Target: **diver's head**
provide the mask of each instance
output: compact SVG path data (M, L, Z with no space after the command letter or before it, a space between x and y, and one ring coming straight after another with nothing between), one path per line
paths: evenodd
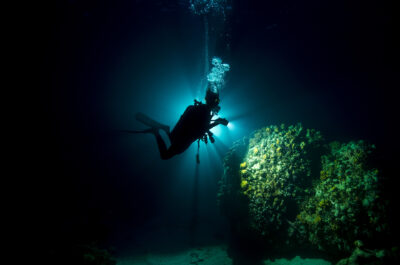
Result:
M214 114L217 114L220 109L219 102L220 102L218 90L217 92L215 92L209 87L208 86L206 94L205 99L207 106L212 110L210 111Z

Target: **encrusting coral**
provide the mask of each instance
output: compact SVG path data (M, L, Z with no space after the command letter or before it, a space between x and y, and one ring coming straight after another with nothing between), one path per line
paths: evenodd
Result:
M330 144L330 153L321 157L322 167L320 173L320 178L313 187L313 194L307 200L303 201L300 207L300 212L297 216L295 223L299 231L303 231L301 237L308 239L311 243L316 245L321 249L335 249L350 252L353 247L353 242L370 238L376 233L386 230L386 223L383 219L385 204L380 201L378 177L378 170L367 166L367 158L375 147L363 141L342 144L335 142Z
M249 199L249 211L251 218L251 227L264 235L271 231L280 229L283 223L283 219L287 217L287 209L289 204L301 197L304 193L302 180L311 175L310 159L307 156L307 152L321 141L321 137L320 133L314 130L305 130L300 123L295 126L284 127L286 125L266 127L255 132L249 142L249 148L243 162L240 166L241 188L241 192Z
M266 238L278 236L280 241L290 245L306 242L322 250L350 253L354 250L354 241L359 240L368 241L374 234L383 232L386 228L384 217L385 204L380 201L378 169L368 167L367 159L375 147L363 141L344 143L333 142L329 145L323 145L323 139L319 131L304 128L301 124L287 126L270 126L257 130L248 138L244 138L234 144L224 159L224 174L219 183L218 201L221 209L228 217L238 223L237 227L244 228Z

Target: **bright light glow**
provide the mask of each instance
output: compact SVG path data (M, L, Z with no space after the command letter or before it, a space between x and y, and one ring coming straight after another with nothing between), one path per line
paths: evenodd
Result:
M210 130L216 137L220 137L222 133L221 125L219 125L214 127Z
M229 122L227 126L229 130L233 130L234 128L234 124L231 122Z

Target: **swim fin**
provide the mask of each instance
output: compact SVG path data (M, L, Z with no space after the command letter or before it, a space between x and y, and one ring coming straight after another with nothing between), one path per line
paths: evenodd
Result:
M168 135L170 133L170 129L169 126L162 124L152 119L146 115L140 112L137 112L135 116L136 120L150 127L155 128L161 129L165 131Z

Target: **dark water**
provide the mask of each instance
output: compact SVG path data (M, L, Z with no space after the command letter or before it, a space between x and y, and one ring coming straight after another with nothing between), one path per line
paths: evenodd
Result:
M232 67L226 77L226 86L221 93L221 115L232 121L233 129L223 129L216 134L216 144L200 147L200 166L195 164L196 144L183 154L166 161L161 161L153 135L120 134L114 130L144 128L133 118L136 112L141 111L172 127L185 109L199 93L199 88L204 77L204 27L202 19L189 11L186 1L70 1L41 4L28 26L32 31L40 88L37 92L41 100L34 119L33 169L41 176L33 182L36 186L34 207L40 233L49 243L49 255L58 255L74 245L94 243L101 248L112 248L116 256L150 249L165 252L210 244L228 244L230 237L228 221L220 212L216 203L217 181L223 173L222 158L234 141L261 127L277 124L295 124L301 121L306 127L318 129L329 140L349 141L363 139L378 146L376 162L385 173L384 188L389 200L398 182L394 173L397 141L397 101L393 94L398 87L394 65L394 14L391 1L333 1L328 3L319 1L233 1L225 19L214 17L209 19L209 57L219 56Z

